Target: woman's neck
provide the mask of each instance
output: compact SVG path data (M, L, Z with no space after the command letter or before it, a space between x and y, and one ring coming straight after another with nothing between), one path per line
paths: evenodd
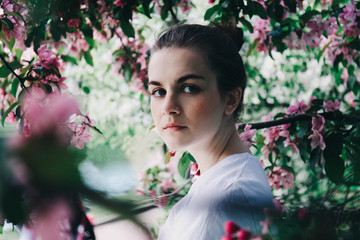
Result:
M214 137L211 142L207 143L203 143L203 146L195 146L188 150L193 155L199 166L201 173L203 173L209 169L217 163L228 156L239 153L250 152L249 148L243 144L239 137L236 129L234 123L232 127L225 127L218 131L218 132Z

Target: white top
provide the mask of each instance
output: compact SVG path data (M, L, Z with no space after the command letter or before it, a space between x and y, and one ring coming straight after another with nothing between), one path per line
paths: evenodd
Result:
M263 209L273 207L272 195L267 178L262 167L257 158L248 153L230 155L212 167L198 178L191 187L190 192L173 207L167 220L160 232L158 240L218 240L225 234L224 229L224 223L229 220L236 222L241 228L245 228L255 233L261 233L262 228L259 223L265 219Z

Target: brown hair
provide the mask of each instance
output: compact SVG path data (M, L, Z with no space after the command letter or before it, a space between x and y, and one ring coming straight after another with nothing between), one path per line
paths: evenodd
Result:
M163 48L179 47L180 48L194 48L203 52L206 56L217 78L217 84L221 94L225 94L234 89L240 87L243 93L246 86L246 74L244 65L241 57L239 54L239 50L244 42L243 37L243 33L241 29L237 29L233 31L223 27L217 26L213 27L194 24L186 24L182 25L176 25L162 32L151 50L151 54ZM242 108L243 94L242 95L241 100L233 115L236 120Z

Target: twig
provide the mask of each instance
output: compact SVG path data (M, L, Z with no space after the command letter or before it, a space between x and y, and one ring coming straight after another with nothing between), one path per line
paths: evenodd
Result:
M170 5L169 11L173 19L176 24L180 22L173 10L171 4L171 0L168 1Z
M299 115L291 116L271 121L266 122L254 123L247 123L253 127L250 128L254 129L258 129L269 128L269 127L282 125L292 123L308 120L311 120L313 116L305 114L301 114ZM360 116L345 114L340 115L340 119L346 120L350 125L353 125L360 122ZM325 119L330 120L335 120L339 118L335 116L334 112L327 112L325 113L320 113L319 115L323 116ZM238 125L238 129L244 129L246 124L245 123Z
M16 73L7 62L2 54L0 54L0 57L3 62L8 69L12 72L19 81L21 85L21 87L27 91L29 90L25 87L24 82L25 84L25 79L21 77L17 74Z

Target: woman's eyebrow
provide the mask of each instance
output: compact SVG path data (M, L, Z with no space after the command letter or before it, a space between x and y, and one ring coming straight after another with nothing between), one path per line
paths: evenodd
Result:
M155 81L149 81L148 84L149 85L161 86L161 84L159 82Z
M183 76L178 79L177 82L177 83L181 83L184 82L189 79L196 79L205 80L205 78L199 75L193 74L189 74L184 76Z
M189 79L194 79L205 80L205 78L199 75L193 74L188 74L186 75L185 75L179 78L176 82L179 84L183 83L184 82ZM161 83L157 81L149 81L148 84L149 85L161 86Z

